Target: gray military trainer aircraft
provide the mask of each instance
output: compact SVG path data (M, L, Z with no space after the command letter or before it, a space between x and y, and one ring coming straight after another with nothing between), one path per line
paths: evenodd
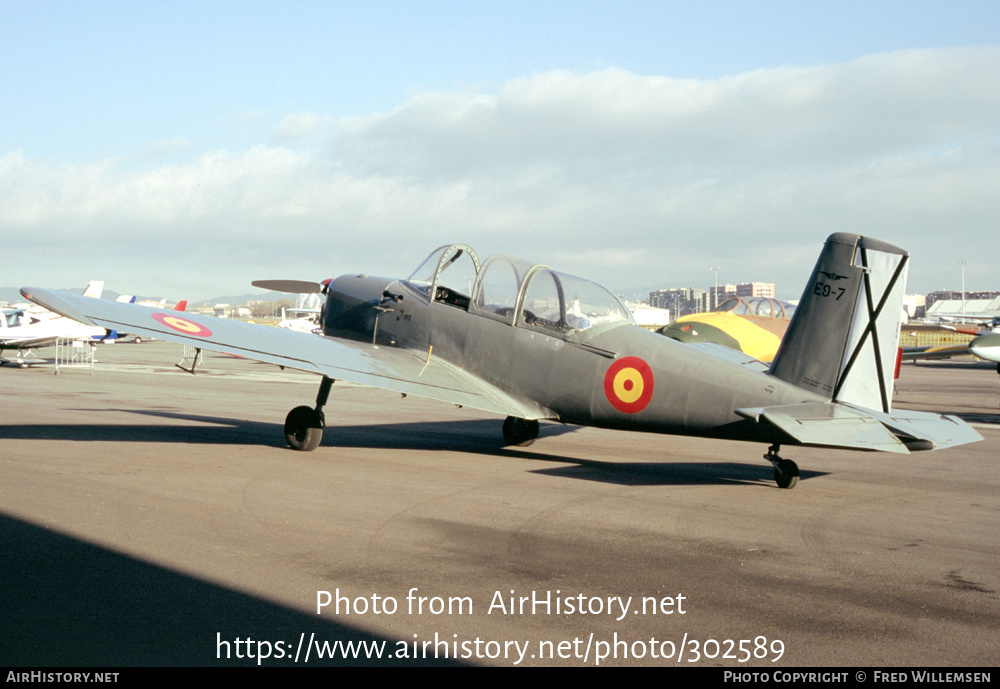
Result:
M781 444L907 453L948 447L983 439L957 417L890 409L908 254L895 246L859 235L839 233L828 238L771 368L739 352L715 344L683 344L636 327L628 310L608 291L594 283L515 258L495 255L482 262L470 247L459 244L439 247L405 280L348 274L322 284L290 280L258 281L255 286L283 291L326 293L319 335L135 306L35 288L22 288L24 297L80 322L247 357L322 375L315 406L297 406L285 419L285 436L292 449L314 450L322 440L324 412L334 380L342 379L505 415L502 434L509 445L528 445L538 437L540 420L615 429L765 442L778 486L791 489L799 480L798 466L778 454Z

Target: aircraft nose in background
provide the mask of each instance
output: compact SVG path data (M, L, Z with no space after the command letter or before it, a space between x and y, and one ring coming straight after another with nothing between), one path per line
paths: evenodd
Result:
M987 361L1000 362L1000 334L993 333L978 336L969 343L969 351L976 356Z

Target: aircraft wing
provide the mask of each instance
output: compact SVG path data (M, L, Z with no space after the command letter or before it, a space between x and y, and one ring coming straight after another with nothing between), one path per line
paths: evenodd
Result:
M982 440L981 435L956 417L922 412L898 410L887 414L845 404L801 403L802 404L734 410L742 417L778 428L792 438L794 443L802 445L903 453L920 450L939 449Z
M894 410L889 414L861 409L856 411L866 414L879 421L889 430L906 443L909 450L918 450L941 449L979 441L984 438L970 426L955 416L905 410Z
M904 347L902 354L902 361L918 361L948 359L953 357L967 355L971 354L968 344L963 344L959 345L949 345L918 347Z
M980 332L975 338L966 344L929 347L918 347L904 348L902 357L903 361L912 361L942 359L965 355L972 355L985 361L1000 362L1000 333L986 332Z
M47 337L23 338L14 338L4 339L0 344L0 348L7 349L27 349L50 346L56 343L56 337L46 336Z
M422 352L322 336L307 336L289 330L167 310L149 308L36 288L21 288L22 295L34 302L81 323L179 343L202 349L230 354L340 379L511 416L530 419L555 418L552 412L530 401L523 401L427 352Z

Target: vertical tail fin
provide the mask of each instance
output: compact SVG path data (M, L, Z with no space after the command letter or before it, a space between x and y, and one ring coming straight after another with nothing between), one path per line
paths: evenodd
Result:
M82 294L89 297L100 298L102 294L104 286L104 281L90 281Z
M885 412L890 412L894 365L898 345L908 254L895 246L859 235L838 232L828 238L770 370L775 377L831 399Z

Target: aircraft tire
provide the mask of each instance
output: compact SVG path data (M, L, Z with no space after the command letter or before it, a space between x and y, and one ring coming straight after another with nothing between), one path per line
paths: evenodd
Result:
M505 442L509 445L525 447L531 445L539 435L539 422L536 420L529 420L508 416L505 420L503 426L503 435Z
M799 471L797 466L793 461L785 459L780 459L775 463L774 474L775 480L779 488L786 489L794 488L799 483Z
M286 440L291 448L300 451L311 451L318 447L322 439L324 422L322 413L308 406L299 406L290 411L286 418L284 428Z

